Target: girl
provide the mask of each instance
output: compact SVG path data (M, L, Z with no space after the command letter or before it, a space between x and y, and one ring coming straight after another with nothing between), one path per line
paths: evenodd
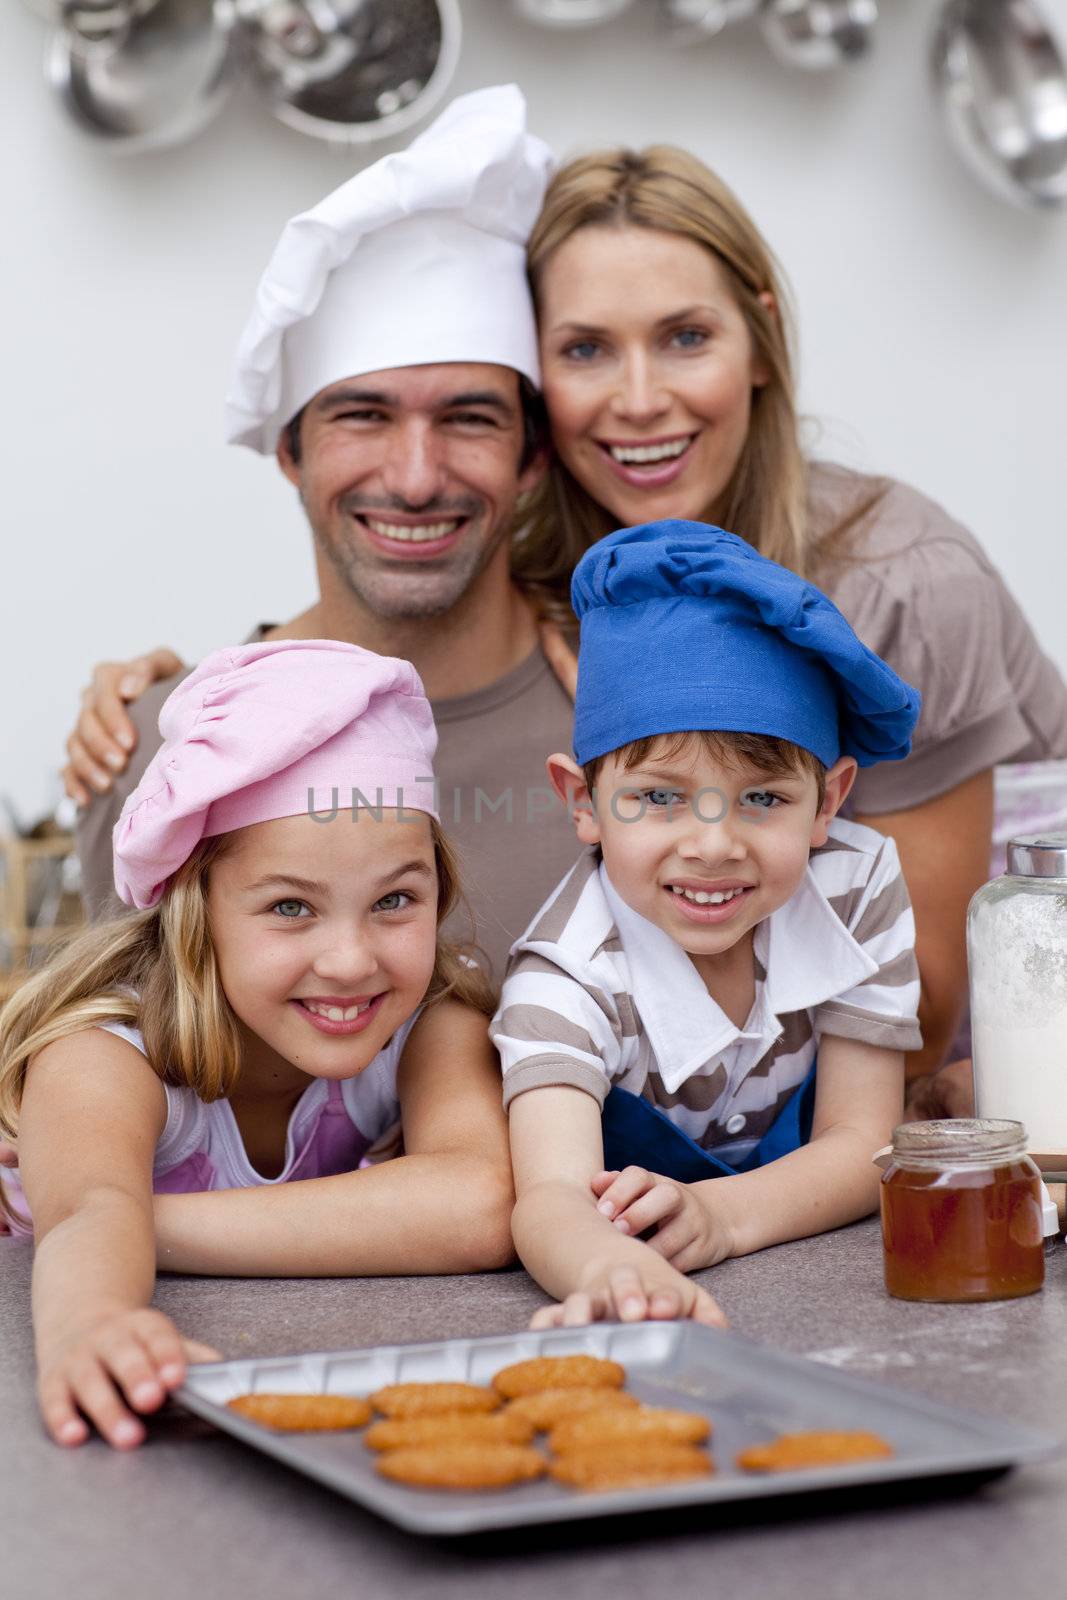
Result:
M157 1263L172 1271L275 1276L459 1272L495 1267L508 1261L511 1187L497 1065L486 1034L491 998L479 972L438 939L438 925L458 897L455 862L433 812L435 726L411 665L332 641L288 641L215 652L171 696L160 719L164 743L125 807L115 833L116 888L133 913L87 933L17 993L0 1017L0 1132L19 1141L20 1171L3 1175L12 1227L36 1233L33 1300L41 1410L57 1443L81 1444L91 1421L114 1447L131 1448L145 1437L136 1414L156 1410L204 1348L189 1344L163 1314L149 1309ZM404 1155L376 1166L360 1162L402 1118Z

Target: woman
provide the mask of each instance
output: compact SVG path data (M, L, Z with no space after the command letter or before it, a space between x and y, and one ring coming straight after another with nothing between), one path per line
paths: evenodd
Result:
M994 764L1067 757L1067 689L977 543L935 505L903 485L803 459L794 404L788 310L779 273L764 239L731 192L696 157L666 146L639 154L621 150L592 154L567 164L551 183L527 252L540 322L543 384L556 455L517 550L515 576L540 594L546 613L564 620L558 599L581 552L613 528L668 517L698 518L741 533L762 552L824 587L870 647L923 692L923 715L910 758L859 775L852 813L896 840L916 911L925 1048L909 1060L909 1076L919 1079L946 1060L966 999L965 910L972 893L990 874ZM938 1109L965 1110L969 1071L964 1062L935 1098ZM573 659L558 631L544 642L561 675L573 669Z
M529 505L514 549L513 575L549 620L568 621L570 572L584 549L612 528L669 516L704 519L745 535L765 554L816 581L830 593L866 643L923 692L924 711L911 757L859 777L853 814L896 839L916 909L925 1047L910 1060L910 1076L921 1079L947 1059L967 993L963 918L970 895L989 875L995 764L1067 757L1067 690L977 543L935 505L902 484L804 460L794 404L788 309L780 276L762 236L730 191L695 157L656 146L643 154L615 150L570 162L553 180L528 250L542 330L544 390L556 453L555 466ZM121 712L119 679L130 677L126 698L180 665L167 651L137 662L98 670L73 741L67 789L84 799L94 765L124 761L115 735L133 732ZM933 1101L913 1093L913 1107L959 1114L969 1103L969 1065L939 1081ZM574 659L558 629L545 628L544 646L565 681Z

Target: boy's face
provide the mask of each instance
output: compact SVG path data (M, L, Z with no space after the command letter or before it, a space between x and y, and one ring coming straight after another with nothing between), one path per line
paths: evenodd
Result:
M772 776L753 767L723 766L711 759L696 736L677 755L665 739L640 766L625 770L613 754L601 764L592 808L580 769L564 757L552 757L548 768L556 785L565 789L582 843L600 846L608 875L617 892L632 909L661 928L695 959L723 955L790 898L802 880L811 849L826 842L829 822L849 792L857 764L844 757L828 771L823 805L819 805L816 778L808 771Z

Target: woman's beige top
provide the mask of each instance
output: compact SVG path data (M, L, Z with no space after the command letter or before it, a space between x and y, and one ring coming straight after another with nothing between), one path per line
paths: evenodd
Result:
M854 812L874 815L910 808L940 796L976 774L1001 763L1048 760L1067 757L1067 685L1041 648L1014 598L974 537L929 499L898 481L868 477L828 463L812 464L809 503L816 542L874 497L874 503L836 547L844 552L812 572L813 579L830 595L866 644L923 694L922 712L909 758L860 771L853 795Z

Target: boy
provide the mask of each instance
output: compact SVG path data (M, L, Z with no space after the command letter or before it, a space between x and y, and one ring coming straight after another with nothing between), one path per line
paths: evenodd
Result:
M716 1301L684 1275L720 1260L857 1220L876 1205L878 1173L870 1161L902 1113L904 1051L919 1048L914 923L893 840L836 818L860 765L907 755L920 697L858 640L843 617L817 589L720 529L676 520L617 531L590 548L576 569L571 597L582 625L573 759L553 754L548 771L587 851L514 948L492 1034L502 1059L518 1199L512 1229L523 1264L560 1303L537 1314L535 1325L684 1315L722 1324Z

